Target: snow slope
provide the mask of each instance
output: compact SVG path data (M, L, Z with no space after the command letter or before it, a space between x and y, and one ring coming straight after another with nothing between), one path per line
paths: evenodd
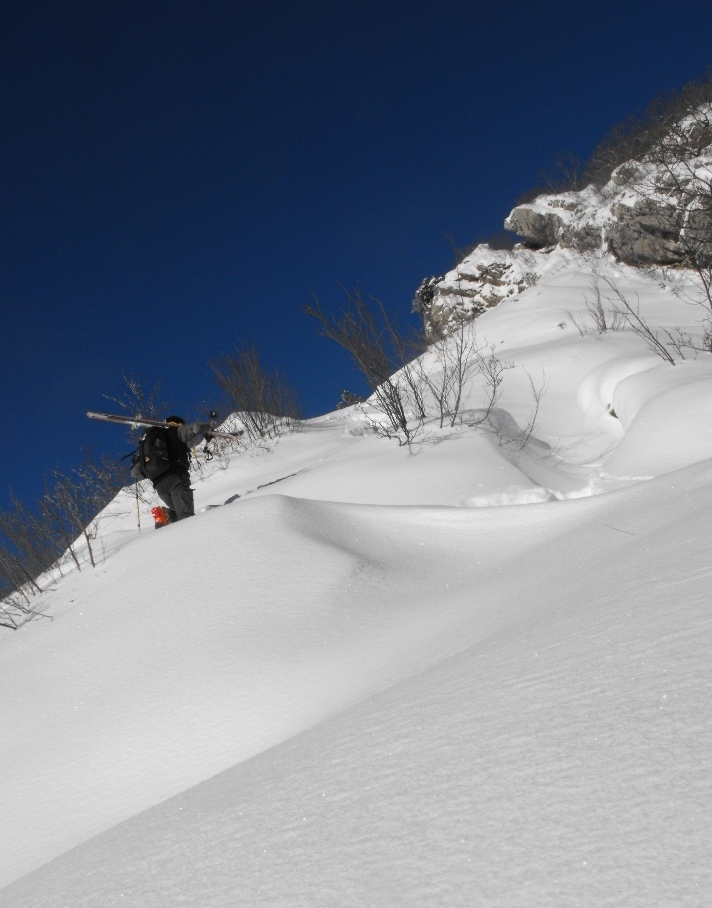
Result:
M130 498L119 499L101 526L107 558L96 570L67 575L38 604L53 619L34 622L0 640L3 687L0 799L0 906L503 906L706 906L712 903L712 819L710 668L710 514L712 510L712 356L666 365L629 331L580 336L567 313L584 318L593 275L591 260L552 252L536 285L478 319L474 327L514 367L507 372L495 419L500 435L461 424L442 430L432 426L411 452L368 432L360 412L342 411L311 421L268 451L243 454L196 485L197 517L163 531L138 530ZM637 298L650 323L699 332L699 314L663 276L642 275L602 259L594 267ZM530 376L545 386L532 441L521 451L504 429L531 418ZM483 406L483 390L475 381L467 408Z

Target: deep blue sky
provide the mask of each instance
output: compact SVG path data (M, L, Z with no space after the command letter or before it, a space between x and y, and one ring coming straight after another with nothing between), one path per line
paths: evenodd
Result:
M9 486L29 500L39 494L47 471L77 462L86 445L126 452L123 429L86 420L86 409L113 409L103 396L122 392L122 372L163 384L164 394L178 412L218 399L207 362L242 339L254 339L269 366L280 366L300 390L307 416L334 409L342 387L358 388L348 362L301 312L315 292L327 309L341 304L340 283L380 297L389 308L407 310L422 276L443 273L454 264L449 235L462 247L498 230L516 199L563 150L585 157L614 123L643 108L654 95L703 76L711 63L712 2L558 2L373 0L114 0L6 0L0 6L0 165L0 283L2 363L0 441L5 460L0 507Z

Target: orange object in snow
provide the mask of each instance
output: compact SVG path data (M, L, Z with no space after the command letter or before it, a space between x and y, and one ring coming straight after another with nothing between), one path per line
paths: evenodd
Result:
M154 519L155 528L163 527L169 523L167 508L156 506L151 508L151 512Z

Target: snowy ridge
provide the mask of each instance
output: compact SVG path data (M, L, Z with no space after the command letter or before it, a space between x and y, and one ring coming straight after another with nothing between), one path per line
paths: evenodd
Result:
M77 906L464 906L707 906L712 900L709 664L711 636L709 531L712 508L712 355L666 364L629 330L581 334L571 319L585 320L592 288L605 277L636 300L652 325L702 332L688 277L642 274L612 261L558 250L548 255L537 281L469 326L510 364L496 410L475 429L485 390L475 376L461 420L451 429L431 424L411 452L370 432L358 407L310 421L266 451L238 455L196 484L197 517L159 532L136 529L136 513L120 495L103 527L106 560L94 571L67 575L38 601L51 620L35 621L0 640L3 744L0 906ZM531 377L545 386L531 436L523 448L512 442L532 417Z

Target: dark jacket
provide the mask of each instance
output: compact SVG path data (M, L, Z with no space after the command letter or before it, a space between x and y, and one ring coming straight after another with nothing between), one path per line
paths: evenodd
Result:
M204 436L210 429L210 424L199 422L195 422L168 428L167 439L169 450L169 456L173 465L169 472L189 472L190 466L190 448L200 443Z
M159 475L152 478L153 485L167 476L172 474L185 475L188 479L190 468L190 447L198 444L211 427L208 423L194 422L186 424L172 425L165 429L165 437L170 465ZM141 467L141 458L136 456L131 468L132 477L140 480L146 476Z

